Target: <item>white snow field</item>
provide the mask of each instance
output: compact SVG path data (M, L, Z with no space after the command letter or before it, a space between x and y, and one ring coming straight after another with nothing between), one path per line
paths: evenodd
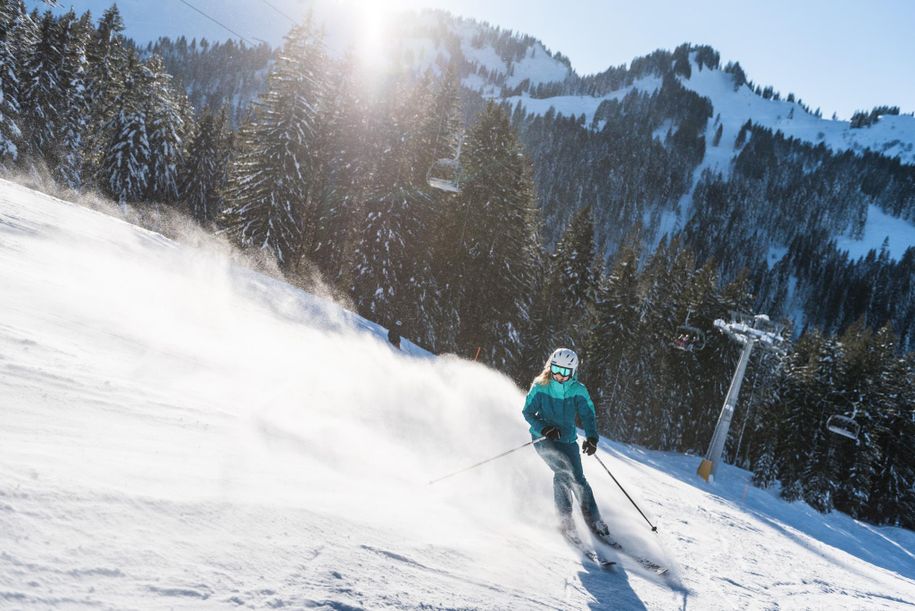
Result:
M232 263L225 251L176 243L107 215L3 181L0 185L0 608L247 608L388 609L915 609L915 532L872 527L840 514L820 515L802 503L785 504L773 492L749 487L747 471L723 466L719 483L710 486L693 476L699 458L602 442L600 455L660 529L655 536L596 462L587 458L584 465L605 517L624 545L674 568L666 581L621 557L622 567L604 572L571 552L555 530L549 470L529 448L431 486L429 480L530 440L520 412L524 393L501 374L457 357L434 358L409 345L409 355L391 350L380 328L327 301Z

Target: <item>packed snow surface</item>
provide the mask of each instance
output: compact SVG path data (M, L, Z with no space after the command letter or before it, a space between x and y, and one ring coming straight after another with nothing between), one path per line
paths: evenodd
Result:
M431 486L429 480L530 440L520 412L524 393L504 376L465 359L432 357L407 343L408 353L395 352L383 339L384 330L323 299L232 263L225 249L182 245L107 215L43 195L12 183L0 184L0 608L137 608L208 607L546 609L741 609L746 608L911 609L915 600L915 533L872 527L838 513L824 515L748 485L748 472L726 466L713 486L693 475L698 458L603 442L599 454L654 522L661 533L655 536L593 459L584 462L605 518L624 545L672 567L672 576L663 580L620 556L621 568L605 573L567 549L555 529L550 472L530 448Z

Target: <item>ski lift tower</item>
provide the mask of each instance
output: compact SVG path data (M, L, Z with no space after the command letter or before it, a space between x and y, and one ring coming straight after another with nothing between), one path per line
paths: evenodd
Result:
M782 327L771 323L767 315L761 314L753 316L732 312L731 321L726 323L721 319L714 320L714 326L738 344L742 345L743 349L734 374L707 453L697 471L698 475L707 481L713 481L721 458L741 386L752 351L756 346L773 351L783 351L784 340L781 335Z

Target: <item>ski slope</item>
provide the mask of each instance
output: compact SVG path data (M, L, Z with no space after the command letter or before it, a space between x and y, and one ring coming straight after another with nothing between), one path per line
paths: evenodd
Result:
M660 529L654 536L595 461L584 462L603 514L623 544L673 568L671 579L659 579L622 558L623 567L608 573L580 561L554 530L550 473L530 448L435 485L426 481L530 440L520 413L524 394L503 376L481 365L453 357L433 358L411 344L400 354L384 342L384 330L326 300L245 268L227 249L202 238L193 246L180 244L107 215L0 180L0 608L251 608L384 609L912 609L915 604L915 532L871 527L840 514L820 515L802 503L785 504L773 492L747 486L748 472L724 466L718 484L707 485L693 475L698 458L602 441L600 455Z

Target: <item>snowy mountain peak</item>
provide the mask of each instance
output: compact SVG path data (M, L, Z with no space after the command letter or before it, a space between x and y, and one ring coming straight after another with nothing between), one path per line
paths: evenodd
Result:
M855 128L850 121L823 118L811 112L798 102L766 97L754 91L748 83L739 84L734 75L719 69L703 69L693 60L693 70L688 78L679 77L683 86L711 100L716 118L720 117L725 130L733 137L747 121L814 145L821 144L836 152L850 151L859 153L865 150L900 159L903 163L915 164L915 116L909 115L898 116L884 115L872 125Z

